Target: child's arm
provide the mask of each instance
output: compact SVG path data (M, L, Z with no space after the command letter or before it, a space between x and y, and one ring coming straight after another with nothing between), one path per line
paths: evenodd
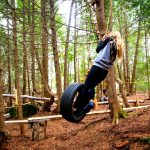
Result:
M113 38L112 37L108 37L103 41L101 40L98 44L97 49L96 47L96 51L98 54L100 50L104 48L107 44L108 42L113 41Z

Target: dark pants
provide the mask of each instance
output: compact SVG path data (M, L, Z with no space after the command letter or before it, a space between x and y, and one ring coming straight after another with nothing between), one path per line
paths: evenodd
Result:
M108 71L100 68L101 67L94 66L94 64L91 68L90 72L89 72L85 81L83 89L80 93L75 103L75 106L80 109L83 109L88 103L91 99L94 99L95 93L95 88L100 82L104 80L107 75Z

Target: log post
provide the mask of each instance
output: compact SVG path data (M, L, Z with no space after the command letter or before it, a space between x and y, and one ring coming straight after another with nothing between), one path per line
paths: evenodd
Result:
M18 100L17 89L15 89L15 96L16 102L15 100L15 105L18 106Z
M139 101L136 97L135 103L134 101L134 106L138 107L139 105Z
M46 137L46 133L47 121L41 121L37 122L33 122L32 125L32 139L33 141L37 141L44 140Z
M94 100L95 105L94 110L97 110L98 108L98 102L96 97Z

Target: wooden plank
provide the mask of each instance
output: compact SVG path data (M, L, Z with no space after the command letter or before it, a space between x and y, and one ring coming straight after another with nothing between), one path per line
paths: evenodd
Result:
M139 109L149 108L150 106L150 105L146 105L144 106L132 107L127 108L123 108L123 110L130 111L130 110Z
M40 97L36 97L25 95L21 95L21 98L25 98L33 100L38 100L45 101L49 101L50 99L51 98ZM15 98L15 94L1 94L5 97L10 97Z
M129 103L133 103L137 102L144 103L144 100L128 100Z
M87 113L88 115L99 114L108 113L112 111L108 110L102 110L100 111L89 111L91 112Z
M55 119L62 118L62 115L53 115L49 116L37 117L35 117L30 118L29 117L28 122L35 122L47 120Z
M144 103L144 100L128 100L129 103L136 103L134 102ZM110 102L107 101L103 101L105 102L98 102L99 105L108 104ZM122 103L123 103L123 102L122 101Z
M36 117L28 118L28 120L15 120L5 121L5 123L27 123L30 122L28 123L33 122L45 121L53 119L57 119L62 118L62 115L52 115L50 116ZM128 111L136 109L140 109L149 108L150 106L150 105L144 105L146 106L131 107L127 108L123 108L123 110ZM100 111L92 111L86 114L90 115L97 114L109 113L111 111L109 110L102 110Z
M150 106L150 105L145 105L145 106L131 107L127 108L123 108L123 110L128 111L130 111L136 109L140 109L149 108ZM87 113L88 115L95 114L100 114L112 112L109 110L102 110L100 111L89 111L91 112Z
M16 124L21 123L28 123L28 120L9 120L5 121L6 125L8 123L18 123Z
M15 97L15 94L2 94L3 97Z

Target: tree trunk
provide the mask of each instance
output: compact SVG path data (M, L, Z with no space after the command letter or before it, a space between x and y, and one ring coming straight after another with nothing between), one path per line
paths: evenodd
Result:
M26 83L27 74L27 70L26 72L27 68L27 55L26 40L26 30L25 25L26 21L25 17L26 17L25 5L25 1L24 0L22 1L23 5L23 15L24 13L23 18L23 43L22 41L23 49L23 95L26 95L26 85L27 81ZM25 99L23 99L23 103L25 103Z
M117 100L116 88L115 81L114 67L112 67L109 71L108 78L107 76L108 80L108 95L110 106L111 111L111 115L113 119L113 122L118 123L118 120L120 116L125 117L125 113L122 109L118 101ZM103 10L103 14L102 12L100 16L100 14L96 14L97 16L97 21L100 33L105 33L106 31L106 23L100 20L105 20L104 7L104 2L103 0L99 0L96 4L98 9L98 5L99 6L99 10ZM108 24L112 25L111 20L112 22L112 18L110 18L109 17L109 21L110 23ZM112 17L112 14L112 12L109 12L109 14L111 14L111 15L110 15L108 15ZM112 29L112 27L108 27L108 29ZM112 5L109 6L112 7ZM112 10L112 8L109 9ZM101 24L103 22L102 26Z
M112 0L109 0L109 16L108 20L109 18L108 23L108 31L112 31L113 26L113 22L112 9Z
M124 83L118 78L116 78L116 80L119 84L120 90L122 97L123 100L126 107L130 107L130 105L126 96L126 93Z
M31 21L31 28L30 32L31 36L31 46L30 44L31 48L30 51L31 49L31 58L32 62L31 66L32 74L31 79L32 77L32 93L33 97L35 93L36 92L35 79L35 36L34 38L35 30L35 0L30 1L32 2L32 4L31 2L32 6Z
M106 22L105 17L104 4L104 0L97 0L96 3L96 17L98 25L98 28L101 35L105 34L106 32Z
M9 85L8 92L9 93L11 94L12 90L11 89L12 84L11 77L11 69L10 56L10 46L9 35L10 37L9 28L9 18L8 16L7 18L7 53L8 67L8 81ZM9 101L8 106L12 106L12 98L9 98ZM7 14L9 17L8 9L7 10Z
M147 32L145 29L145 43L146 57L146 68L147 78L148 86L149 100L150 98L150 81L149 68L149 61L148 57L149 59L148 52L148 39Z
M124 68L124 65L123 63L125 62L118 64L117 65L118 73L119 77L120 78L115 80L119 83L120 94L121 92L122 98L126 107L130 107L130 105L127 99L126 94L126 88L123 82L122 83L123 76L122 78L122 70L121 69L123 64L123 68ZM120 34L122 32L121 21L121 19L120 19L122 16L121 17L119 12L118 15L119 28ZM124 73L126 71L123 71ZM122 4L121 7L122 9ZM124 59L122 60L124 61ZM123 69L124 70L126 69Z
M31 12L30 12L30 3L32 2L29 0L27 4L28 9L26 9L27 12L26 13L27 13L27 22L29 24L28 29L30 34L31 33L31 16L30 15L31 15ZM28 94L31 95L31 86L30 83L32 82L30 81L30 72L29 72L29 69L30 67L29 67L30 65L27 63L27 66L26 67L27 67ZM30 58L27 57L27 62L29 62ZM31 40L31 35L29 35L29 38ZM30 49L31 49L31 44L30 44ZM30 50L30 52L32 51ZM31 42L30 42L31 43Z
M125 53L126 51L125 55L125 59L124 62L125 60L124 65L124 76L125 82L126 84L125 83L127 91L129 94L130 81L130 77L129 64L128 51L129 51L128 44L128 33L127 18L126 13L124 13L124 25L125 39Z
M41 0L41 17L42 33L42 50L43 56L42 56L43 58L42 63L43 61L42 65L43 63L43 71L45 78L45 83L46 81L48 85L48 41L47 26L47 17L46 19L47 13L46 11L47 3L45 0ZM44 87L44 96L47 97L48 97L48 94L46 89Z
M75 18L74 16L75 23L74 36L74 82L77 82L77 36L78 32L76 28L77 26L77 20L76 22L77 18L77 3L75 0Z
M88 59L88 70L92 65L91 53L91 49L90 38L90 34L88 32L88 22L86 26L87 30L86 28L86 33L88 38L87 39L87 45ZM90 8L88 11L87 9L87 15L89 10L90 12L90 18L91 20L92 12ZM90 27L90 31L91 29L91 22L89 26L90 26L89 29Z
M43 108L47 111L50 111L51 107L52 103L53 105L54 99L54 95L51 91L51 90L48 85L48 83L45 78L42 66L40 62L39 55L38 56L38 52L36 49L35 53L36 51L35 55L36 53L36 58L40 72L41 73L42 81L44 85L45 92L47 93L47 97L51 98L50 101L45 103L45 106L47 107Z
M58 53L57 40L56 29L55 14L54 10L55 10L54 4L54 0L49 0L50 10L50 16L51 14L50 19L51 35L51 41L53 50L54 60L55 67L56 79L56 84L58 99L57 111L59 112L60 110L60 99L62 92L61 76L60 70L59 57Z
M5 126L4 121L4 99L2 95L3 93L3 86L4 88L3 82L4 78L3 80L4 76L3 71L2 59L3 60L2 56L2 52L1 51L3 50L0 49L0 150L2 148L3 150L3 144L6 140L6 134L4 130L4 124ZM0 41L0 47L1 49L1 39Z
M13 32L12 30L13 34L13 40L14 48L13 46L14 50L14 61L15 65L14 63L15 71L15 80L17 92L18 102L18 113L19 119L23 119L22 104L21 94L20 81L20 76L19 61L18 51L17 44L17 37L16 22L16 13L15 4L15 0L13 0L11 1L12 5L12 22ZM20 128L21 134L24 134L24 125L22 124L20 124Z
M78 67L77 71L78 69L77 74L78 82L81 82L80 77L80 73L79 69L80 71L80 66L79 55L77 55L77 69Z
M109 70L108 79L109 77L108 89L108 93L109 91L108 96L109 104L111 112L111 115L113 119L113 122L117 124L119 119L119 117L121 117L125 118L126 114L121 107L117 99L116 88L115 80L114 67L113 67Z
M72 0L70 10L69 18L67 30L66 43L65 48L64 63L64 89L67 87L68 83L68 72L67 74L68 66L67 68L68 60L68 55L69 41L70 27L72 13L73 3L74 5L74 0Z
M131 82L130 89L130 93L133 94L134 90L135 83L136 73L137 59L139 46L140 38L140 34L141 30L140 32L141 28L141 19L139 19L139 23L138 28L137 38L135 50L134 59L133 68Z
M47 121L42 121L38 122L34 122L32 128L32 140L35 141L40 141L45 139L46 137L46 133Z

